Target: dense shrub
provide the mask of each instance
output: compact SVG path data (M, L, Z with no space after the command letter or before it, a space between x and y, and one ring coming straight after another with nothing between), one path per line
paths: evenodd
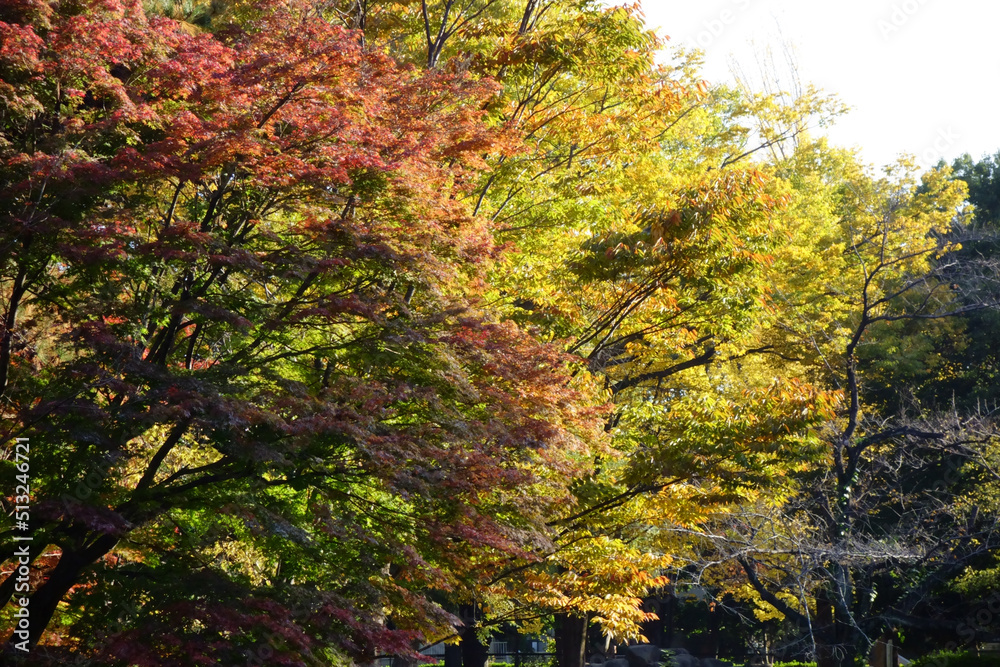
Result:
M985 654L979 655L969 652L939 651L922 656L913 661L910 667L1000 667L1000 654Z

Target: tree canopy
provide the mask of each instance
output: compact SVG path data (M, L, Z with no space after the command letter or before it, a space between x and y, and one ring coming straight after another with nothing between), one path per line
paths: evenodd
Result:
M806 636L824 665L845 664L891 627L943 627L954 607L994 584L1000 543L995 406L997 159L961 159L922 174L905 159L879 173L812 132L844 111L836 100L809 86L787 93L706 84L695 52L659 59L664 41L643 26L639 6L609 7L592 0L138 2L127 0L0 0L0 425L5 445L0 587L7 660L33 664L168 665L366 665L385 657L414 662L429 643L461 640L469 667L483 667L479 641L500 625L553 630L559 667L580 667L589 626L615 641L644 641L650 594L695 584L752 607L760 623L780 620L789 643Z

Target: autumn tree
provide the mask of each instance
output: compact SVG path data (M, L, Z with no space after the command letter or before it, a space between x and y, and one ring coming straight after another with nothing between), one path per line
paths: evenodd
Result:
M971 480L990 473L987 453L993 428L976 414L905 409L889 412L869 390L878 380L875 356L886 366L904 359L900 326L906 323L943 321L991 305L982 283L995 270L988 264L958 266L956 224L960 224L965 190L944 170L928 172L919 181L905 162L879 178L866 173L849 154L818 143L801 145L793 157L775 166L791 187L791 204L782 215L788 241L777 251L773 281L774 324L769 343L788 360L784 372L843 391L843 409L819 433L828 454L824 464L801 471L796 493L736 508L705 524L704 540L719 550L715 557L740 564L747 598L791 621L814 644L821 664L844 664L863 652L883 631L894 626L925 627L942 621L929 605L927 595L998 544L997 515L961 500ZM967 471L961 475L944 475L950 469ZM745 360L742 372L754 372Z
M151 664L282 660L292 665L341 654L368 661L381 652L411 654L416 640L441 634L456 621L431 596L431 591L472 586L480 576L476 553L487 550L525 557L600 434L584 376L569 378L566 355L512 324L498 322L478 305L482 272L498 254L490 227L467 203L484 155L504 154L517 143L482 122L482 110L497 88L444 67L422 73L362 46L357 34L332 26L305 3L241 5L235 21L206 33L181 29L169 19L148 19L139 5L99 0L75 5L9 4L2 8L3 172L3 333L1 360L4 438L29 437L32 445L31 645L52 637L57 663L71 649L108 663ZM8 523L3 540L8 559L17 530ZM14 574L4 571L4 601L14 594Z
M644 27L637 9L583 1L488 0L168 3L101 0L58 6L32 0L0 7L2 132L0 395L5 436L32 439L32 636L110 664L179 664L188 658L214 662L413 658L421 644L461 633L470 662L486 660L474 641L488 626L555 615L561 667L578 667L589 623L620 639L641 637L642 596L663 583L672 562L706 543L698 531L726 516L730 529L713 547L730 550L751 507L797 518L810 536L841 546L875 529L858 518L862 488L883 489L906 441L960 443L930 427L865 409L878 374L864 350L903 339L892 327L980 307L976 291L962 281L949 231L963 192L944 172L874 179L844 154L810 141L807 129L840 109L812 88L793 95L705 86L692 53L659 65L660 39ZM748 541L733 556L759 597L792 619L805 613L763 579L784 565ZM808 593L836 611L829 632L862 627L844 615L846 562L828 558L810 571ZM5 571L0 591L10 600L17 578Z
M941 409L955 404L962 410L996 411L997 363L993 342L1000 321L996 309L972 309L945 323L913 323L901 329L902 338L911 349L922 352L918 358L896 368L886 365L879 367L878 384L870 387L871 394L891 404L906 400ZM960 239L962 247L952 254L948 273L956 276L950 283L955 286L968 284L968 274L986 261L997 258L998 208L997 203L998 191L995 156L975 162L967 155L954 160L951 177L967 184L970 211L951 234ZM984 276L974 294L959 293L957 297L965 305L974 305L977 300L996 298L997 283ZM900 396L897 387L906 387L912 394Z
M481 188L475 207L496 221L498 236L514 248L495 269L495 300L510 318L537 326L565 344L603 382L615 409L606 425L615 449L597 460L593 477L577 487L577 503L549 521L557 533L549 556L530 568L511 565L521 582L498 580L490 589L495 620L536 615L538 607L557 610L556 641L567 666L580 663L588 618L618 638L640 638L641 594L664 581L660 576L674 546L655 542L659 526L668 519L693 519L714 503L730 501L784 479L784 470L816 452L804 427L829 407L831 398L805 383L789 388L714 382L705 371L725 359L770 352L754 338L766 291L765 272L775 240L769 219L784 203L768 177L740 158L754 153L747 131L733 129L731 98L714 100L687 66L656 66L651 51L660 43L643 33L629 13L616 9L569 23L553 10L496 57L505 92L491 107L497 122L526 129L530 151L499 158ZM605 571L605 558L625 563L614 577ZM542 47L548 69L540 70L536 54ZM587 586L588 596L564 595ZM811 102L801 107L819 110L821 103Z
M662 558L620 531L623 525L679 507L677 498L656 498L670 471L622 472L615 449L602 449L601 479L566 490L595 464L594 414L582 394L589 371L602 373L617 397L663 390L663 379L712 359L704 352L691 364L669 357L689 353L697 326L725 312L726 299L739 298L744 317L759 286L739 297L746 273L758 267L770 197L753 171L675 181L654 208L635 203L671 177L659 153L665 132L701 103L702 91L652 64L657 43L630 10L571 3L548 5L430 3L398 16L373 2L326 7L220 4L198 28L144 16L138 7L96 3L72 10L41 5L9 10L5 68L8 216L3 368L9 432L74 444L40 456L37 519L34 643L59 607L69 614L59 633L82 638L116 625L124 631L80 648L140 661L195 648L209 656L258 650L287 631L256 616L219 614L226 601L247 597L296 611L281 647L290 657L324 645L361 658L413 650L413 640L448 635L456 621L426 595L440 589L459 602L482 593L513 602L513 618L553 609L569 616L596 614L607 630L628 637L645 618L637 599L657 582ZM514 325L494 321L477 298L483 291L497 313L560 340L581 363L572 382L562 374L568 359ZM628 342L610 335L621 329L645 351L627 367L605 361ZM538 289L522 280L532 269L521 261L545 247ZM193 568L203 577L182 588L161 583ZM604 302L609 289L639 290L622 305ZM130 640L140 632L158 639L143 655ZM610 565L625 558L636 565L627 581ZM70 492L88 479L101 481L81 499ZM237 627L244 642L212 643ZM670 217L668 203L690 203L690 210ZM683 464L693 471L702 456L694 448ZM365 33L334 29L336 19ZM688 426L714 414L695 411ZM494 237L519 255L501 254ZM123 616L123 599L140 610Z

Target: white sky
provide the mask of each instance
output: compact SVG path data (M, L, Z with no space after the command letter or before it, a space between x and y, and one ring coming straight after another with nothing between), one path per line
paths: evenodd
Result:
M889 163L902 151L916 155L921 165L930 166L942 157L948 161L967 151L976 159L1000 151L1000 1L983 0L641 0L648 25L671 37L670 44L702 48L705 52L704 77L710 82L732 81L728 61L732 54L752 77L758 74L751 40L759 46L772 45L780 64L782 39L793 44L801 80L835 94L853 110L827 132L834 144L860 147L864 159L877 165Z

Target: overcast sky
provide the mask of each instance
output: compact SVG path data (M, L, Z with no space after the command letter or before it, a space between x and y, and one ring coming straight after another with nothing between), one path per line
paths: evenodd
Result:
M1000 3L993 0L685 0L643 0L642 5L648 24L671 37L670 44L702 48L706 57L704 77L711 82L730 81L729 56L739 59L749 74L757 74L752 41L761 47L771 43L779 56L782 39L793 44L802 83L813 83L853 107L849 115L842 117L828 133L835 144L860 147L865 160L879 165L891 162L901 152L913 153L924 166L968 152L975 158L1000 151Z

